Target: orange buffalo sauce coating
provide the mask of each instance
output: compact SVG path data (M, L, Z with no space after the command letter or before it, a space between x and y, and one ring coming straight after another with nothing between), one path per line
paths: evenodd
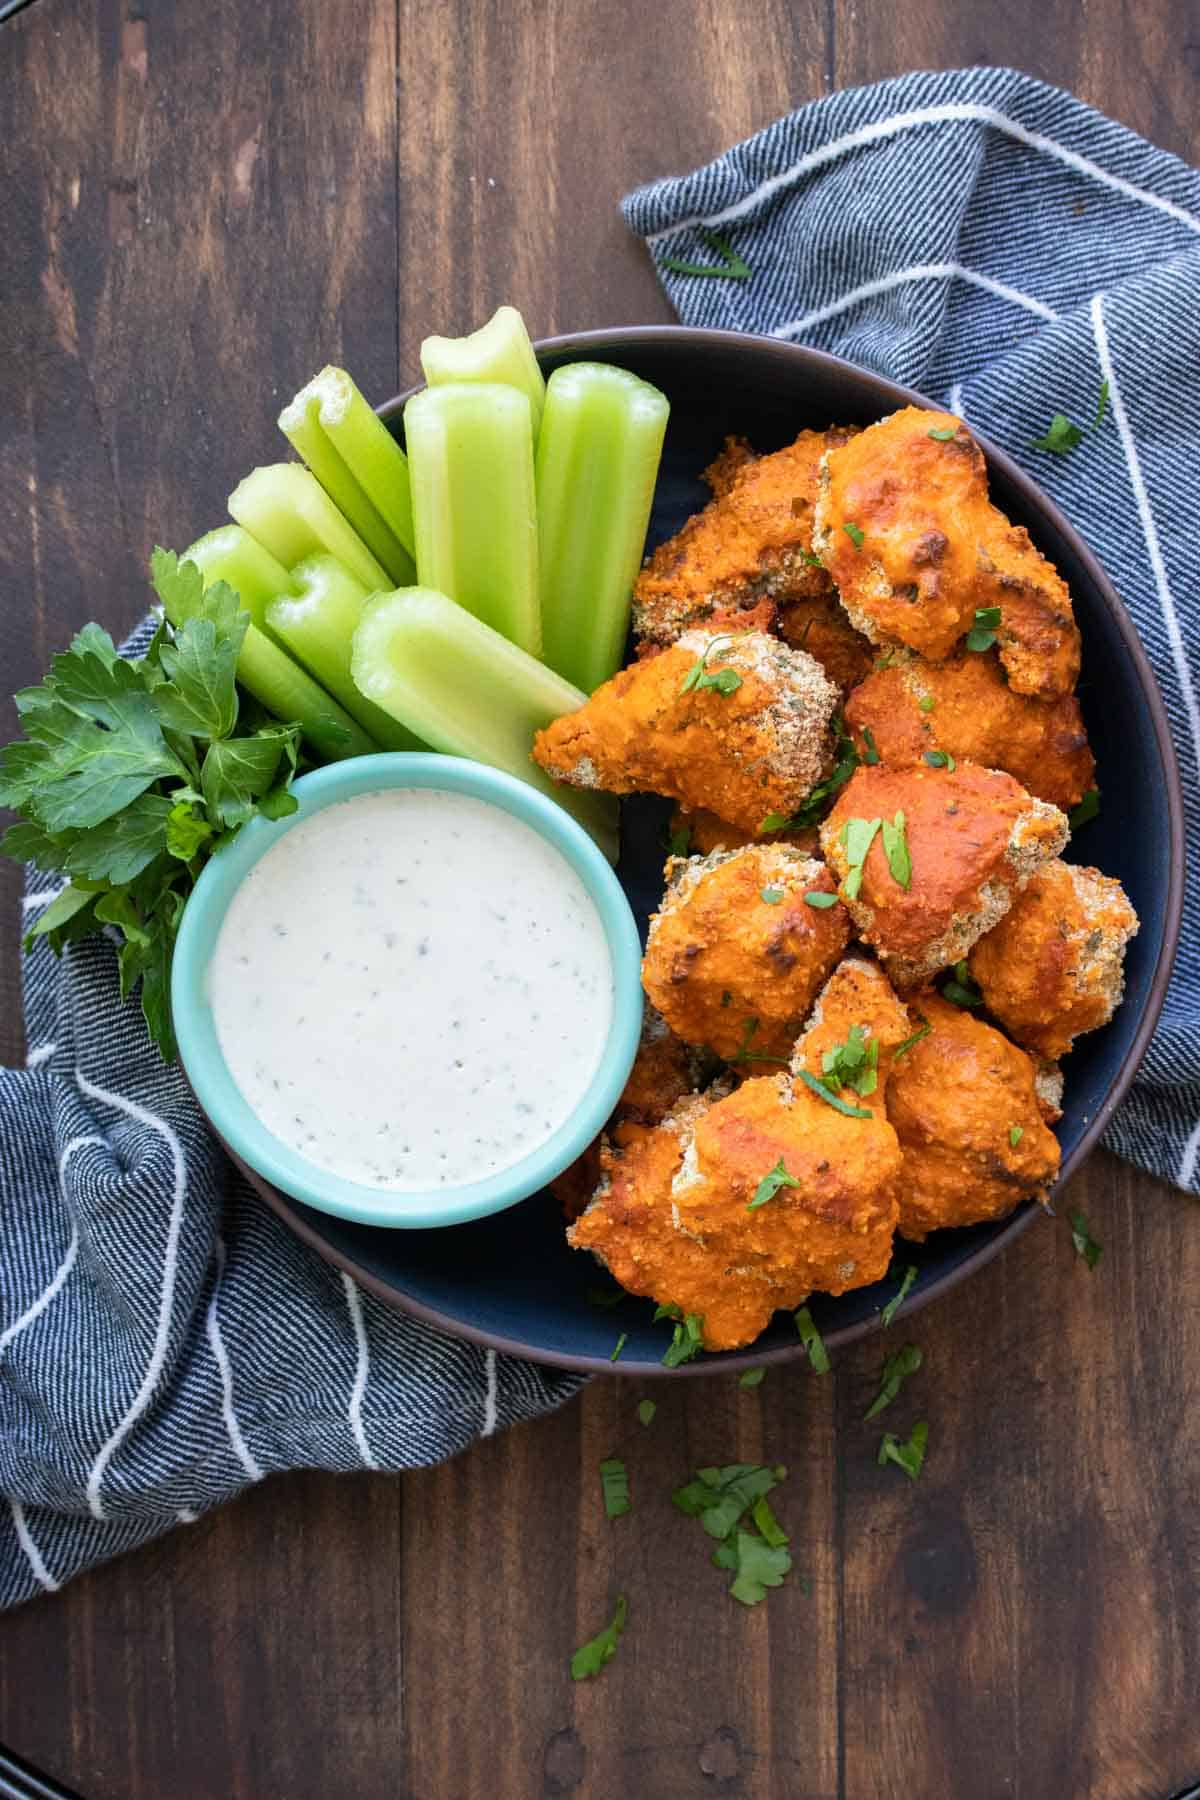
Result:
M929 751L948 751L953 757L1010 773L1032 794L1068 811L1095 782L1095 767L1077 700L1071 694L1045 701L1016 693L1007 683L994 657L967 651L940 663L906 659L871 673L849 696L844 717L861 755L865 752L868 729L882 760L889 763L920 762Z
M790 1073L751 1078L723 1099L686 1101L668 1120L621 1153L604 1152L605 1186L568 1235L575 1247L594 1249L623 1286L703 1318L703 1343L712 1350L752 1342L779 1307L796 1307L814 1290L838 1293L880 1279L888 1266L897 1211L898 1140L885 1115L884 1099L891 1056L910 1030L907 1014L877 967L851 958L836 970L822 993L810 1032L797 1046L798 1066L819 1068L824 1050L846 1039L855 1024L880 1045L877 1091L864 1099L848 1089L841 1096L863 1116L845 1116ZM751 1206L763 1180L781 1162L790 1180L758 1207Z
M929 991L911 1001L911 1014L929 1024L931 1031L894 1063L887 1091L887 1112L904 1152L899 1187L899 1231L912 1241L922 1241L931 1230L972 1224L1006 1215L1023 1200L1042 1195L1057 1173L1060 1157L1059 1143L1044 1122L1035 1086L1036 1068L1031 1058L994 1028Z
M831 680L844 691L853 687L869 673L877 652L871 641L852 626L830 583L823 593L779 604L776 629L784 641L806 651L818 661Z
M1055 858L1034 875L1009 912L970 952L970 972L981 988L987 1008L1020 1044L1051 1062L1071 1049L1075 1037L1105 1024L1122 998L1124 947L1138 929L1138 919L1119 882L1091 868L1075 867Z
M850 923L842 904L817 909L806 903L806 892L832 896L835 885L826 866L784 846L751 845L737 851L667 865L673 879L659 912L652 917L643 964L643 984L651 1000L680 1039L708 1047L727 1060L740 1050L787 1059L815 996L848 943Z
M894 820L901 813L911 864L911 883L907 892L889 866L882 831L876 833L865 862L858 898L847 903L861 934L884 955L919 964L933 946L966 932L967 942L950 942L951 953L933 962L936 968L962 954L988 922L989 909L1003 909L1020 876L1010 861L1010 845L1020 828L1030 856L1051 855L1065 836L1066 821L1057 812L1032 799L1011 776L963 762L954 770L884 764L858 768L821 828L824 857L838 875L843 894L850 863L840 833L850 818Z

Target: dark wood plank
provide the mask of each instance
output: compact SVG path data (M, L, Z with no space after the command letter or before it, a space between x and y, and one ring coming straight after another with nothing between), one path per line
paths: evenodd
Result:
M917 1488L873 1461L879 1428L861 1425L881 1350L865 1345L824 1382L798 1369L746 1394L730 1383L658 1385L654 1425L636 1423L636 1389L605 1381L560 1414L414 1477L278 1478L217 1515L0 1621L0 1738L98 1800L356 1796L578 1795L583 1800L680 1800L722 1791L762 1800L962 1793L1097 1800L1166 1795L1200 1770L1194 1694L1200 1623L1194 1514L1197 1241L1191 1205L1099 1158L1078 1189L1107 1251L1091 1278L1051 1224L911 1325L930 1362L895 1410L897 1425L929 1413L929 1471ZM380 395L411 378L425 330L465 328L510 298L541 332L669 316L644 258L615 211L632 183L692 165L824 88L910 67L1007 58L1069 85L1160 141L1186 152L1195 93L1183 0L1132 17L1110 0L1079 13L1067 1L880 9L820 0L676 0L553 9L530 0L344 8L154 0L141 21L111 1L37 0L0 37L0 130L23 154L25 177L0 194L8 289L0 326L1 667L10 687L35 676L58 641L90 615L127 625L144 606L143 563L152 541L180 542L221 515L225 493L250 463L279 453L272 419L282 398L325 359L343 359ZM674 1514L669 1493L699 1463L777 1457L793 1471L780 1502L804 1576L750 1615L726 1599L698 1528ZM573 1686L565 1665L626 1590L630 1628L603 1680ZM629 1462L636 1514L609 1526L600 1507L596 1463L614 1450ZM0 1031L19 1054L11 927L0 951Z

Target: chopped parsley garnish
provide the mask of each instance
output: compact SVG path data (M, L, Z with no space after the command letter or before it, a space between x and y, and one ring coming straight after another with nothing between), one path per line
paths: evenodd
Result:
M962 1009L976 1009L983 1005L982 992L970 974L966 960L961 960L954 965L953 974L942 986L941 993L943 998Z
M852 816L841 828L838 838L846 853L848 869L841 885L842 894L848 899L855 899L860 892L865 861L876 834L880 831L883 821L879 818L869 820Z
M695 1478L673 1494L674 1504L688 1516L698 1518L707 1534L719 1541L711 1559L715 1566L735 1573L729 1593L745 1606L757 1605L764 1599L768 1588L780 1586L791 1567L787 1536L765 1497L787 1474L782 1466L773 1468L747 1464L697 1469Z
M1073 832L1099 815L1100 809L1099 789L1093 788L1086 791L1079 803L1069 813L1069 828Z
M570 1668L572 1679L576 1681L596 1676L615 1655L618 1641L625 1627L627 1616L627 1603L624 1595L619 1595L617 1601L612 1621L592 1639L576 1650L571 1659Z
M906 836L906 823L903 811L897 811L893 821L881 820L881 827L884 849L892 877L905 892L911 888L912 872L911 858Z
M790 816L776 811L770 811L757 828L758 834L768 833L787 828L791 824Z
M1024 1129L1019 1125L1014 1125L1009 1128L1008 1139L1010 1147L1015 1149L1020 1143L1024 1134Z
M690 1313L675 1325L672 1341L661 1361L665 1367L675 1368L692 1359L702 1350L703 1316Z
M712 1557L717 1566L736 1569L736 1577L729 1590L732 1597L747 1607L759 1604L766 1596L766 1589L780 1586L792 1566L790 1553L785 1546L773 1547L761 1536L738 1529L730 1543L721 1547Z
M920 1369L923 1359L919 1346L909 1344L904 1346L886 1359L881 1376L881 1384L879 1392L864 1416L864 1420L870 1420L892 1403L906 1379Z
M789 1540L788 1534L784 1531L773 1511L767 1498L763 1496L758 1499L751 1510L752 1521L766 1543L773 1548L780 1548L788 1544Z
M625 1463L620 1458L609 1458L601 1461L599 1465L604 1505L607 1518L613 1520L629 1513L631 1509L628 1477Z
M698 1469L693 1480L673 1492L672 1498L676 1507L690 1517L698 1518L706 1533L719 1541L725 1540L753 1505L776 1487L786 1476L786 1467L745 1464L735 1464L719 1467L711 1466Z
M917 1265L906 1265L900 1286L893 1298L881 1310L881 1329L887 1329L909 1293L918 1275Z
M808 549L801 552L802 560L809 566L817 568L823 568L824 566L819 557L818 557Z
M620 1356L628 1340L628 1333L622 1332L619 1336L610 1355L610 1362L615 1363Z
M932 750L924 753L924 760L927 765L936 768L944 768L953 773L957 766L954 758L950 752L942 750Z
M1086 1218L1080 1210L1074 1210L1069 1215L1073 1244L1077 1254L1084 1259L1089 1270L1094 1269L1102 1256L1102 1247L1092 1236Z
M657 1409L657 1403L649 1399L643 1399L637 1405L637 1415L643 1427L648 1427L654 1419Z
M857 524L846 522L842 528L854 544L856 549L861 549L865 534Z
M753 1389L759 1387L765 1378L766 1370L762 1365L746 1370L739 1378L739 1387L743 1389Z
M838 904L838 898L836 894L818 890L811 890L804 893L803 898L806 904L818 910L828 909Z
M1055 413L1045 434L1040 438L1032 441L1031 447L1058 455L1065 455L1082 442L1085 435L1084 430L1074 425L1063 413Z
M665 271L696 278L744 281L752 277L753 271L722 235L708 228L701 226L699 234L708 249L721 258L720 265L706 265L673 258L664 258L659 266Z
M756 1053L749 1048L751 1041L758 1029L759 1021L757 1017L749 1017L743 1023L742 1039L736 1050L727 1060L732 1063L745 1063L758 1062L769 1063L785 1067L788 1059Z
M722 646L734 642L734 636L727 636L713 640L687 672L679 691L682 695L694 690L712 689L726 696L735 692L742 686L742 677L734 668L726 667L711 672L707 666L708 658Z
M893 1061L898 1060L912 1049L918 1043L931 1032L932 1027L921 1015L917 1015L920 1022L919 1029L902 1042L895 1051Z
M847 1038L824 1053L822 1063L826 1086L834 1093L840 1087L848 1087L865 1098L876 1090L879 1047L877 1037L866 1038L863 1026L855 1025L850 1028Z
M928 1436L928 1421L921 1420L915 1424L907 1441L901 1442L894 1434L885 1433L881 1442L877 1459L879 1466L885 1466L889 1462L894 1462L914 1481L920 1476L925 1458Z
M657 1303L651 1322L657 1323L663 1319L680 1320L683 1316L681 1308L674 1303Z
M935 708L936 702L934 695L926 694L920 698L918 704L921 711L925 713L931 712Z
M864 727L862 734L866 748L863 757L863 761L870 766L876 765L882 760L870 727Z
M781 904L785 897L785 892L781 889L768 887L760 890L760 899L767 904L776 905Z
M753 1198L748 1204L747 1210L756 1210L770 1201L784 1187L798 1187L802 1184L787 1172L782 1155L773 1168L766 1173L757 1184Z
M966 646L969 651L983 652L991 648L996 641L996 631L1000 624L1002 615L1000 606L976 609L974 616L974 627L967 633Z
M930 438L940 442L946 442L951 440L957 435L957 426L943 428L930 428L927 434Z
M1108 379L1104 379L1101 383L1098 396L1097 406L1092 429L1096 430L1100 427L1106 412L1109 398L1110 386Z
M849 780L860 763L852 738L846 732L844 721L839 714L833 721L835 766L831 774L815 786L788 823L793 827L802 829L815 824L823 817L834 797Z
M855 1106L843 1100L822 1081L803 1068L797 1072L800 1079L821 1099L835 1110L847 1117L870 1119L874 1116L870 1110Z
M829 1357L820 1333L813 1320L809 1307L805 1305L798 1309L794 1316L799 1336L807 1352L810 1363L814 1371L819 1374L829 1373L830 1367Z
M671 856L682 858L689 856L691 840L691 827L683 827L670 833L668 839L668 851Z

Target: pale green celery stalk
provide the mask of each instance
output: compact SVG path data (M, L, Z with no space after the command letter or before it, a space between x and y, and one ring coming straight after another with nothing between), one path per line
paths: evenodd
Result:
M525 392L530 402L533 434L537 440L545 398L546 385L521 314L512 306L501 306L485 325L472 334L459 338L427 337L421 345L420 358L426 381L431 387L453 382L486 382L513 386Z
M244 610L248 612L259 631L266 629L265 616L268 604L279 595L296 591L287 569L240 525L230 524L208 532L181 554L180 561L189 560L198 565L206 586L221 579L237 591Z
M410 398L404 411L411 478L418 575L421 586L440 591L533 656L540 655L541 637L537 577L537 533L530 406L527 396L511 386L481 383L431 387Z
M434 749L496 766L550 796L578 820L612 861L617 858L617 802L611 797L554 783L531 758L533 735L554 719L583 705L587 696L443 595L426 589L410 589L369 599L353 643L353 677L364 694L415 732Z
M393 585L384 569L309 470L293 463L259 466L239 484L227 502L230 515L289 570L306 557L321 553L331 554L369 590L388 589Z
M298 723L311 750L324 762L377 753L380 747L335 700L256 624L247 627L239 655L236 673L239 684L278 720ZM206 587L221 579L236 587L238 566L245 570L257 566L252 558L239 565L236 553L242 546L234 542L234 555L223 563L212 551L212 542L225 534L221 529L204 537L179 559L197 561ZM169 622L177 627L185 621L178 609L168 611ZM254 602L244 601L245 609L253 614ZM285 584L291 582L284 570Z
M363 695L351 676L351 646L369 591L330 556L318 555L301 561L291 572L293 591L274 600L266 613L269 626L285 647L339 702L381 748L389 750L421 750L426 747L396 719Z
M607 364L577 363L556 369L549 381L536 462L540 586L544 659L553 669L589 694L621 667L629 624L632 593L642 557L669 410L667 399L656 388L624 370Z
M306 385L278 417L279 427L342 514L388 573L389 585L410 583L415 577L409 473L405 454L345 371L329 366Z

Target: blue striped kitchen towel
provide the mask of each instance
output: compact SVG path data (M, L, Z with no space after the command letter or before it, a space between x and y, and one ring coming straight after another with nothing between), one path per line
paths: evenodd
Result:
M1133 616L1166 700L1182 772L1189 846L1200 844L1200 715L1195 668L1200 632L1196 561L1200 535L1200 174L1063 92L1010 69L975 68L907 76L823 98L778 121L697 173L655 182L624 201L626 221L646 240L667 293L688 324L767 334L839 354L936 398L1013 456L1055 500L1103 562ZM1200 1189L1200 864L1192 860L1179 958L1162 1019L1136 1083L1106 1136L1110 1148L1185 1189ZM1102 429L1089 436L1086 454L1054 455L1030 449L1058 410L1082 426L1093 420L1102 381L1110 398ZM751 269L750 279L716 279L670 271L667 259L711 267L723 263L713 232Z
M194 1519L269 1473L294 1468L399 1470L442 1460L494 1431L551 1409L577 1391L581 1380L454 1339L383 1305L300 1243L229 1168L176 1066L165 1066L145 1034L137 1001L120 1004L114 947L99 937L70 946L59 964L39 940L23 964L27 1068L0 1071L0 1496L0 1607L55 1589L77 1572ZM34 874L23 904L27 919L50 899L59 884ZM145 648L144 626L126 648Z

